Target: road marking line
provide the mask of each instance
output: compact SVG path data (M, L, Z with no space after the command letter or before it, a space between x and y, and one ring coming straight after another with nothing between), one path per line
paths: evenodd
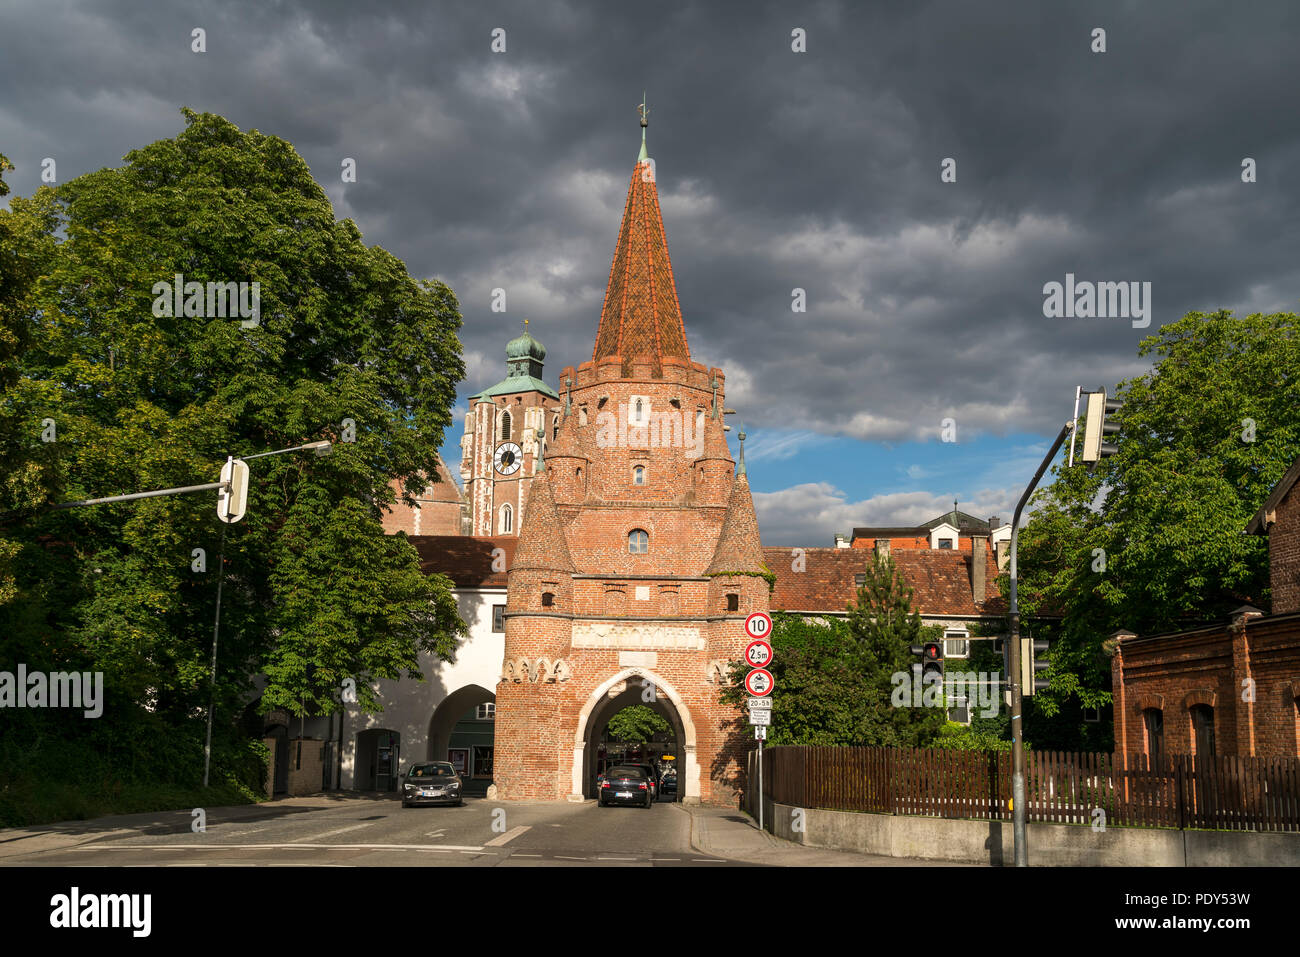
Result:
M657 861L680 861L680 858L652 858L652 860Z
M585 861L588 859L584 857L574 857L559 855L555 855L555 859L562 859L580 861Z
M441 845L435 848L427 845L363 843L353 844L294 843L230 844L203 843L183 844L178 843L153 845L147 844L117 844L112 848L117 850L143 848L148 849L174 850L215 849L270 849L309 848L333 850L359 849L364 850L397 850L428 851L449 850L482 851L482 846L461 846Z
M543 856L539 854L523 853L516 853L510 856L516 857L539 858Z
M312 837L311 840L317 840L343 833L371 826L372 821L335 829L318 834ZM293 843L300 843L300 841L294 841ZM299 840L308 840L306 838Z
M502 846L517 837L531 829L531 826L525 825L519 825L492 839L486 842L485 846L491 847L496 846Z
M631 857L598 857L597 860L602 861L635 861L639 858Z

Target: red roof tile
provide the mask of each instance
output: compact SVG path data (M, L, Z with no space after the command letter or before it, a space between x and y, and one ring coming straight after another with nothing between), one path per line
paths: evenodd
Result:
M518 540L515 536L477 536L441 535L437 536L407 536L419 554L422 570L425 574L440 573L448 576L459 587L490 586L506 587L507 579L506 570L493 571L493 549L504 548L504 562L498 563L504 570L511 566Z
M863 573L872 556L867 550L847 548L802 548L804 571L794 571L792 565L797 558L790 547L764 547L765 559L778 578L771 601L773 610L843 612L848 604L856 602L855 575ZM986 601L980 606L974 602L970 574L970 554L954 550L896 549L891 554L904 580L914 590L913 605L923 615L974 617L1005 614L1006 602L996 590L997 569L995 559L986 550Z

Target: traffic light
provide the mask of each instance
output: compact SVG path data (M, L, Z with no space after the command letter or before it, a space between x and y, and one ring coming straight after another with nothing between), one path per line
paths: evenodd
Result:
M1050 683L1048 679L1035 677L1036 675L1050 667L1050 662L1039 657L1049 649L1048 640L1021 638L1021 677L1022 695L1030 695L1048 688Z
M932 641L919 645L912 645L910 650L913 655L918 655L921 659L921 679L924 684L937 680L941 683L944 675L944 647L942 641Z
M1113 435L1120 431L1120 423L1110 420L1122 407L1124 403L1117 399L1107 399L1105 389L1095 392L1087 393L1087 399L1082 457L1082 461L1095 462L1116 453L1119 449L1115 444L1103 441L1105 437Z
M219 480L228 486L219 490L217 509L219 520L228 523L238 522L243 518L246 510L249 474L249 466L242 460L229 458L222 469Z

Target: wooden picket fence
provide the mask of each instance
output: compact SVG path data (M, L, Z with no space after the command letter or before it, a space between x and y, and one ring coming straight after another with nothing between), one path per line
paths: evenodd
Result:
M1268 758L1168 756L1152 761L1148 756L1044 751L1026 751L1026 808L1029 821L1127 826L1300 832L1300 758ZM764 793L775 802L799 807L986 820L1010 820L1011 762L1010 753L872 747L778 746L764 749ZM752 753L749 779L756 782Z

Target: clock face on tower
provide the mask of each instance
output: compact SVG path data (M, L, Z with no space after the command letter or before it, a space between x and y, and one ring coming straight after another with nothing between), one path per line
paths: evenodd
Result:
M494 457L494 464L497 471L504 475L511 475L519 469L522 463L522 451L518 445L512 442L506 442L497 447Z

